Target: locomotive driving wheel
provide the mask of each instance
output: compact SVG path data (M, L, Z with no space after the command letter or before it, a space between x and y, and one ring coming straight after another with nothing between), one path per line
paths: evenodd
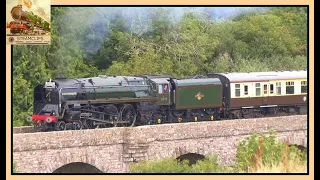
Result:
M104 114L104 120L110 122L111 126L113 124L115 127L116 123L115 123L119 118L119 112L116 106L112 104L105 106L103 110ZM105 124L105 126L109 126L109 124Z
M55 126L55 130L57 131L61 131L66 130L66 123L64 121L60 121L56 123Z
M92 115L93 118L99 120L103 120L103 116L100 112L100 111L99 107L95 106L91 106ZM99 121L92 121L94 122L90 122L92 128L101 128L103 124Z
M120 116L116 122L114 126L117 127L130 127L134 126L137 116L137 114L135 108L130 104L126 104L121 108L119 116L120 114Z
M84 127L82 121L76 121L74 122L73 123L73 129L78 130L84 129L82 128Z

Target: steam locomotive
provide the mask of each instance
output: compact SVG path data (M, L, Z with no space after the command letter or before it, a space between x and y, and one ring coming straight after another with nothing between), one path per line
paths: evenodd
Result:
M45 32L49 32L50 30L50 23L49 23L40 17L34 14L30 11L31 12L23 11L22 9L22 5L18 5L13 7L11 11L11 14L12 18L16 21L11 21L8 25L7 23L7 28L10 28L10 32L13 34L19 33L22 34L29 34L32 32L40 32L35 30L37 30L37 29L42 31Z
M168 75L109 76L101 75L97 77L72 79L56 79L37 85L34 89L33 115L26 119L34 124L35 128L39 131L45 131L74 129L74 130L122 126L126 127L144 125L171 123L193 122L211 120L220 120L258 117L277 114L305 114L307 110L307 95L308 91L307 78L307 71L260 72L240 73L210 73L205 76L196 76L182 79L178 79Z

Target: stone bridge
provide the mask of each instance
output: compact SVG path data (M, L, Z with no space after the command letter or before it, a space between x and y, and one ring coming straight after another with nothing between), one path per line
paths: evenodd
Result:
M253 133L262 133L267 134L272 130L276 131L278 140L284 140L287 136L292 144L304 145L306 138L306 129L307 115L278 117L255 119L231 120L223 121L188 123L158 125L123 128L115 128L71 131L26 133L22 130L18 128L14 129L13 140L13 158L16 165L16 171L20 172L31 173L74 172L129 172L129 163L144 160L150 160L168 157L176 158L181 157L191 158L197 156L207 157L211 155L218 155L218 163L227 165L234 164L237 144Z

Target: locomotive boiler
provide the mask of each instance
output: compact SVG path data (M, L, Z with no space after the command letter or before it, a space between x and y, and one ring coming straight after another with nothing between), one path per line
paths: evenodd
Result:
M130 102L149 101L144 97L149 97L149 87L143 79L138 77L104 76L97 77L76 79L59 79L51 80L42 85L36 86L34 90L34 105L33 116L29 118L43 128L61 130L72 128L79 129L121 124L127 125L134 124L136 116L135 105Z

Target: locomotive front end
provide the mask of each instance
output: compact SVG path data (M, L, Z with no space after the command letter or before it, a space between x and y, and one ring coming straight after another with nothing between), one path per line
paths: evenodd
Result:
M34 101L33 114L32 116L27 118L27 121L32 121L35 125L35 127L37 127L43 130L55 128L55 123L60 112L60 105L61 105L59 96L59 92L57 88L55 83L50 80L51 81L47 82L43 85L39 85L35 87L34 92Z

